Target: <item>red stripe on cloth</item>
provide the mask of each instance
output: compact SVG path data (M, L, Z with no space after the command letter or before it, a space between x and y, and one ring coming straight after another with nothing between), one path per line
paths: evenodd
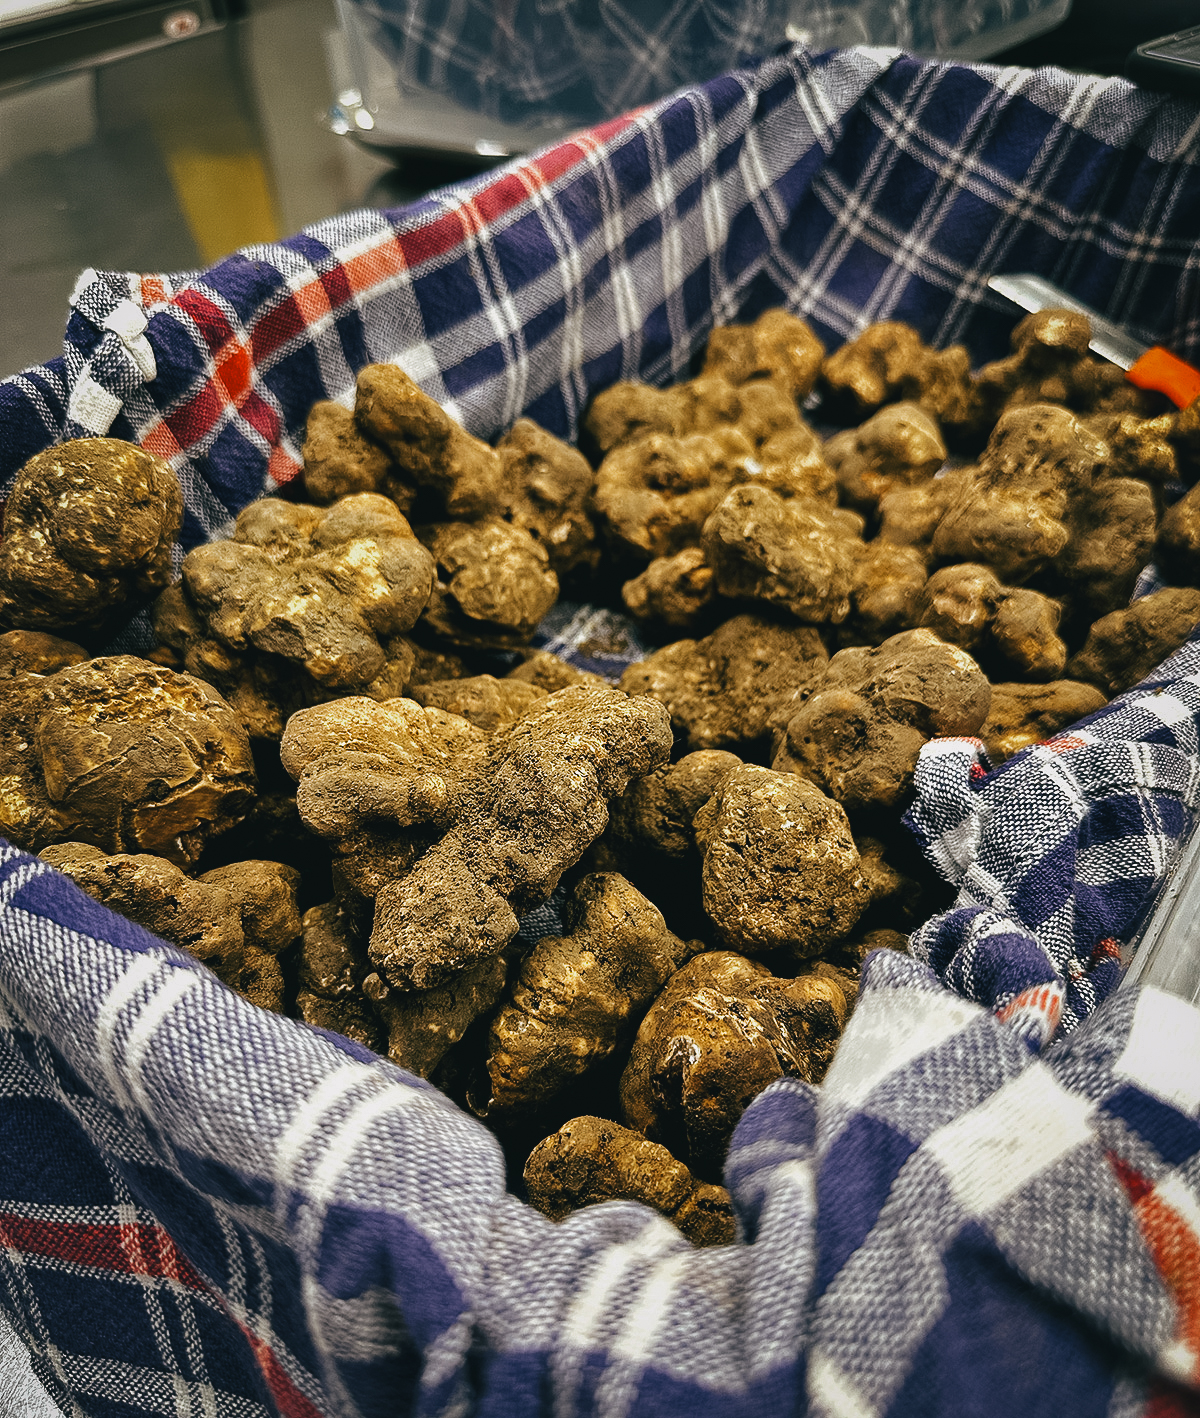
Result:
M350 289L355 295L367 292L384 283L395 279L407 266L407 256L398 239L389 235L384 241L344 260L341 268Z
M272 449L268 463L268 475L276 486L283 486L295 479L302 470L302 464L278 446Z
M211 352L219 351L233 335L233 329L226 315L216 304L195 288L189 288L179 293L174 300L174 304L186 312L199 329Z
M285 1372L269 1346L243 1324L242 1330L250 1346L282 1418L322 1418L321 1411L297 1389Z
M1133 1204L1143 1236L1156 1266L1177 1307L1178 1319L1177 1337L1191 1354L1193 1362L1191 1381L1200 1380L1200 1236L1188 1221L1162 1194L1158 1186L1110 1152L1109 1160Z
M236 405L243 400L251 387L253 374L253 365L250 351L243 344L232 344L227 353L218 358L215 373L215 377L223 387L230 402Z
M343 267L339 265L331 270L324 273L319 278L326 292L331 307L335 309L344 305L350 301L353 295L351 284Z
M161 1228L141 1223L118 1224L59 1222L0 1213L0 1244L25 1254L42 1256L86 1267L173 1280L197 1291L207 1291L207 1287Z
M406 263L411 267L443 255L462 242L462 225L456 214L451 212L424 227L406 234L397 240Z
M162 277L155 275L145 275L141 278L141 301L143 308L148 309L155 305L166 303L168 298L166 285Z
M166 424L160 421L147 431L142 438L141 445L145 450L165 459L169 460L181 451L180 444Z
M254 326L251 336L251 345L256 363L261 363L282 346L305 330L306 324L302 311L293 296L289 296L286 300L259 319Z
M517 175L510 173L484 188L476 195L472 204L485 223L492 222L525 200L529 194L528 189Z
M195 444L215 426L227 403L210 381L202 386L189 401L166 416L165 423L182 448Z
M251 392L239 409L240 416L270 444L276 444L280 430L279 418L272 408L256 393Z
M1200 1418L1200 1397L1185 1390L1168 1386L1157 1379L1151 1383L1143 1418Z

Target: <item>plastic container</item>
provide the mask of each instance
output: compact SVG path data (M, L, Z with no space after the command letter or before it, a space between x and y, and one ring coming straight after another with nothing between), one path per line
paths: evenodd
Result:
M426 0L336 0L348 52L350 83L341 87L333 125L373 149L489 159L515 155L560 139L568 131L623 113L692 82L703 80L792 41L816 51L859 45L897 47L922 55L978 62L1053 28L1067 17L1072 0L780 0L734 0L681 10L664 0L630 0L600 9L595 0L572 0L554 8L523 0L506 5L439 6Z

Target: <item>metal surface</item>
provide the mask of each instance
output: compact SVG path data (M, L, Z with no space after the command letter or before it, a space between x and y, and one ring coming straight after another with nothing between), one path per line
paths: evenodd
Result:
M1124 330L1042 278L1031 274L992 275L987 285L1026 311L1035 312L1047 309L1065 309L1086 315L1090 321L1092 335L1089 346L1092 351L1128 371L1150 347L1136 340Z
M1121 986L1152 985L1200 1005L1200 824L1199 820L1182 845L1138 938L1131 945L1132 959Z

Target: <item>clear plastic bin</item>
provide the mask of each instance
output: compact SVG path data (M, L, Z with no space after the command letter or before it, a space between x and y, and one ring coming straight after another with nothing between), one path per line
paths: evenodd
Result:
M347 47L350 77L339 96L334 125L374 148L487 159L510 156L557 140L569 131L627 111L693 81L706 79L792 40L816 50L855 45L894 46L923 55L978 61L1056 27L1069 13L1070 0L755 0L682 9L663 0L629 0L601 11L596 0L569 0L555 7L527 0L468 0L455 8L419 0L336 0Z

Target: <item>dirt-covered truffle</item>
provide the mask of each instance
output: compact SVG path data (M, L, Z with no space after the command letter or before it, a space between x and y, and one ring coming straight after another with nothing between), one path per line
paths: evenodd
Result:
M393 641L411 628L429 600L434 574L433 561L393 502L377 493L360 493L342 499L326 510L267 498L252 504L239 516L233 538L196 547L183 561L183 584L188 602L213 638L232 651L259 650L299 666L323 689L344 692L368 689L388 669Z
M168 584L172 577L171 550L182 523L183 499L178 480L166 462L130 443L108 437L71 440L33 456L18 473L4 509L4 535L0 547L0 626L69 633L75 638L96 636L109 631Z
M44 632L18 629L0 634L0 681L20 675L47 675L89 659L89 653L84 647Z
M609 687L601 676L577 668L556 655L540 649L528 652L527 658L508 673L504 678L522 681L541 688L548 693L577 685L599 688Z
M1050 738L1069 725L1103 707L1107 700L1096 687L1076 681L1059 679L1046 684L993 683L990 711L979 732L991 761L997 765L1030 745Z
M301 923L296 904L298 872L277 862L248 861L191 879L167 859L147 854L107 854L87 844L74 842L46 848L40 855L101 903L206 963L222 981L251 1002L278 1012L283 1008L284 980L277 956L300 935Z
M388 450L404 477L439 494L451 519L501 515L504 508L504 469L499 453L470 434L396 365L374 364L362 368L356 382L355 419L365 434Z
M879 538L857 545L850 599L851 613L838 629L841 645L877 644L891 635L918 624L921 594L927 582L926 559L916 547L897 544Z
M966 652L945 643L927 629L900 632L876 648L848 648L833 656L821 677L804 692L804 702L787 721L773 765L777 770L795 772L815 783L852 813L897 806L908 793L921 746L932 737L974 735L983 723L990 703L990 685L975 661Z
M704 856L702 880L703 905L723 945L753 957L781 949L800 961L817 955L850 932L869 902L869 891L844 809L807 780L747 763L728 774L695 819L695 832Z
M345 496L365 492L382 492L395 502L402 512L408 513L416 497L416 488L400 478L389 452L363 433L352 412L331 401L322 400L314 404L308 418L303 453L303 480L308 499L319 505L328 505Z
M672 741L667 713L655 701L618 692L578 687L556 692L490 741L477 773L462 791L453 825L417 862L408 874L383 886L377 897L370 960L390 984L402 989L428 989L503 949L518 929L517 915L548 898L566 868L575 863L608 823L607 802L667 759Z
M582 877L563 907L563 935L542 939L522 961L508 1001L498 1011L490 1026L486 1064L491 1096L482 1102L487 1116L506 1117L537 1114L554 1104L570 1086L628 1048L646 1009L676 969L696 950L670 933L659 910L619 874L599 873Z
M477 676L429 682L411 687L409 696L424 707L433 707L464 718L477 727L490 733L514 723L547 695L548 691L534 684L508 677L501 679L486 674Z
M1088 494L1075 500L1068 514L1070 539L1055 563L1055 574L1072 609L1072 624L1080 630L1097 617L1127 605L1140 572L1152 558L1158 521L1154 493L1145 480L1109 477L1096 481Z
M451 642L469 645L492 642L518 644L527 640L557 598L559 587L544 547L527 532L496 518L471 523L454 522L421 528L421 536L436 561L439 579L426 619L427 625Z
M1088 351L1092 328L1086 315L1066 309L1047 309L1024 316L1011 335L1012 355L982 367L975 383L982 406L990 418L1020 405L1048 402L1065 405L1078 412L1125 409L1147 411L1147 396L1125 380L1123 371L1110 361L1092 356Z
M625 583L622 589L622 598L628 611L638 619L658 623L677 630L691 629L716 597L716 586L713 568L707 562L704 551L698 546L691 546L672 556L655 558L641 574Z
M956 484L954 500L949 504L933 538L933 552L941 561L985 563L1008 585L1020 585L1057 558L1069 542L1068 512L1074 500L1090 492L1093 479L1108 450L1068 409L1042 403L1015 407L1001 416L976 467Z
M197 860L209 839L241 819L253 799L257 781L247 735L228 705L207 684L127 655L91 659L49 675L19 675L7 680L0 702L0 835L35 852L52 842L81 841L109 852L150 853L187 867Z
M848 421L858 421L883 405L901 401L916 402L933 415L944 429L971 433L980 418L979 400L970 377L970 357L961 344L939 351L926 346L913 326L890 320L872 324L824 360L821 377L833 403L849 415Z
M689 749L725 748L754 741L767 732L773 717L824 670L828 657L817 631L811 627L789 627L748 614L733 617L704 639L678 641L627 667L620 684L627 693L652 695L667 707L675 730L686 736Z
M945 461L948 454L935 418L919 405L906 401L884 407L858 427L835 435L826 445L825 459L835 466L842 503L865 514L873 513L881 498L895 488L915 485L931 479Z
M283 766L298 783L297 808L306 826L328 844L341 875L362 897L374 899L384 883L410 870L416 860L455 818L463 792L484 759L488 736L461 717L433 708L422 708L409 698L381 703L361 697L349 697L298 712L289 721L280 746Z
M659 432L619 446L606 455L597 473L594 502L607 534L620 553L645 560L669 556L697 542L702 526L730 486L747 478L745 464L754 461L754 446L741 430L723 426L706 433L696 433L677 438Z
M1061 675L1068 649L1056 633L1063 610L1058 602L1031 589L1005 587L987 566L965 563L937 570L929 579L918 601L916 623L931 630L943 640L969 651L986 668L996 666L1025 680L1044 681Z
M649 1009L639 1029L620 1087L622 1114L626 1124L663 1145L705 1180L719 1178L731 1134L744 1109L767 1084L784 1075L819 1083L831 1060L847 1016L846 995L835 977L810 973L791 980L774 977L764 966L728 951L701 953L678 970Z
M848 616L863 523L856 514L812 499L784 499L766 488L743 486L732 489L705 522L701 541L706 561L713 567L717 588L725 597L763 602L786 610L796 618L811 623L841 622Z
M824 347L805 320L782 309L765 310L752 324L715 327L709 336L703 373L720 375L734 385L741 385L753 380L771 379L780 384L796 402L802 401L811 392L821 367Z
M731 1244L736 1234L730 1196L724 1188L697 1180L666 1148L619 1124L594 1116L582 1116L569 1121L535 1147L525 1165L524 1178L531 1204L557 1222L582 1207L613 1199L632 1199L650 1206L673 1221L695 1246Z
M594 564L598 558L594 528L588 509L595 474L582 454L532 421L522 417L495 445L504 471L504 518L533 537L546 551L551 569L559 576L581 564Z
M1167 587L1140 598L1124 609L1114 611L1094 623L1083 647L1067 664L1067 676L1092 684L1110 697L1136 684L1164 659L1183 644L1200 620L1200 590L1189 587Z

